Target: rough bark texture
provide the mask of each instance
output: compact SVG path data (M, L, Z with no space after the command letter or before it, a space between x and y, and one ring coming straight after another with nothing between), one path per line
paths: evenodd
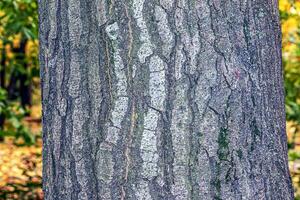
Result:
M284 96L281 61L281 39L277 0L97 0L39 0L40 26L40 57L42 84L43 114L43 182L45 199L69 199L76 200L95 199L120 200L165 199L171 200L250 199L293 200L293 191L288 169L285 125Z

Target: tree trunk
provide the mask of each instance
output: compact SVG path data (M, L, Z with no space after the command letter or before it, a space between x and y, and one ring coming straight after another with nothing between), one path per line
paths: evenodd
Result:
M20 84L18 90L19 88L19 91L20 101L23 108L26 108L26 106L31 106L31 85L29 81L29 78L27 70L28 68L28 62L26 59L26 54L25 56L26 50L26 45L28 41L27 39L22 39L21 43L19 48L14 49L17 54L17 58L20 62L21 63L21 67L23 67L23 72L19 72L18 75L18 79Z
M4 89L6 88L5 77L6 79L5 75L5 71L6 72L5 68L6 62L5 64L6 58L5 49L4 46L1 50L0 48L1 53L0 51L1 55L0 60L0 86L3 90Z
M282 68L281 63L281 36L277 2L268 0L239 1L211 0L204 1L186 0L132 0L128 1L76 0L39 0L40 28L40 57L42 84L43 114L43 186L46 199L122 199L166 199L173 200L196 199L246 199L293 199L293 190L288 168Z
M0 62L0 89L6 90L4 89L6 89L5 80L6 77L4 76L6 75L5 72L6 72L5 67L6 56L5 53L5 48L3 47L4 48L0 49L1 53ZM5 118L5 116L3 112L0 112L0 130L4 128ZM0 142L3 142L4 141L4 137L2 136L0 136ZM2 45L4 46L6 45Z
M31 87L29 82L28 84L28 76L27 71L28 65L25 56L25 54L27 39L22 39L20 43L20 46L16 48L13 48L13 52L15 55L15 57L17 64L16 68L12 71L9 84L7 88L8 92L8 98L12 100L14 100L20 97L20 101L21 105L25 108L27 105L31 105Z

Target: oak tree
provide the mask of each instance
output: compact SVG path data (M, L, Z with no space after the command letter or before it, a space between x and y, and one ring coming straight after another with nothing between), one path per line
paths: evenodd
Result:
M281 60L281 35L277 1L265 0L174 0L39 0L40 63L41 67L43 116L43 186L46 199L99 199L116 200L135 199L139 200L158 199L180 200L191 199L254 199L293 199L293 191L288 168L285 123L284 96Z

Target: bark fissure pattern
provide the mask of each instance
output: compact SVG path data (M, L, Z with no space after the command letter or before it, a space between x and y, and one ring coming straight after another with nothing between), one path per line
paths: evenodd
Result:
M177 200L192 199L294 199L287 163L287 151L285 131L284 102L281 61L281 40L277 1L263 0L204 0L119 0L39 0L41 81L43 105L43 186L46 199L70 199L74 200L97 199L109 200L126 199L140 200L161 199Z

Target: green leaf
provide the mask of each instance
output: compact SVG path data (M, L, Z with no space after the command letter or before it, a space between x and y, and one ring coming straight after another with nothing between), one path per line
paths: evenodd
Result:
M14 128L19 129L21 127L21 123L20 122L16 117L13 117L9 119L9 120Z

